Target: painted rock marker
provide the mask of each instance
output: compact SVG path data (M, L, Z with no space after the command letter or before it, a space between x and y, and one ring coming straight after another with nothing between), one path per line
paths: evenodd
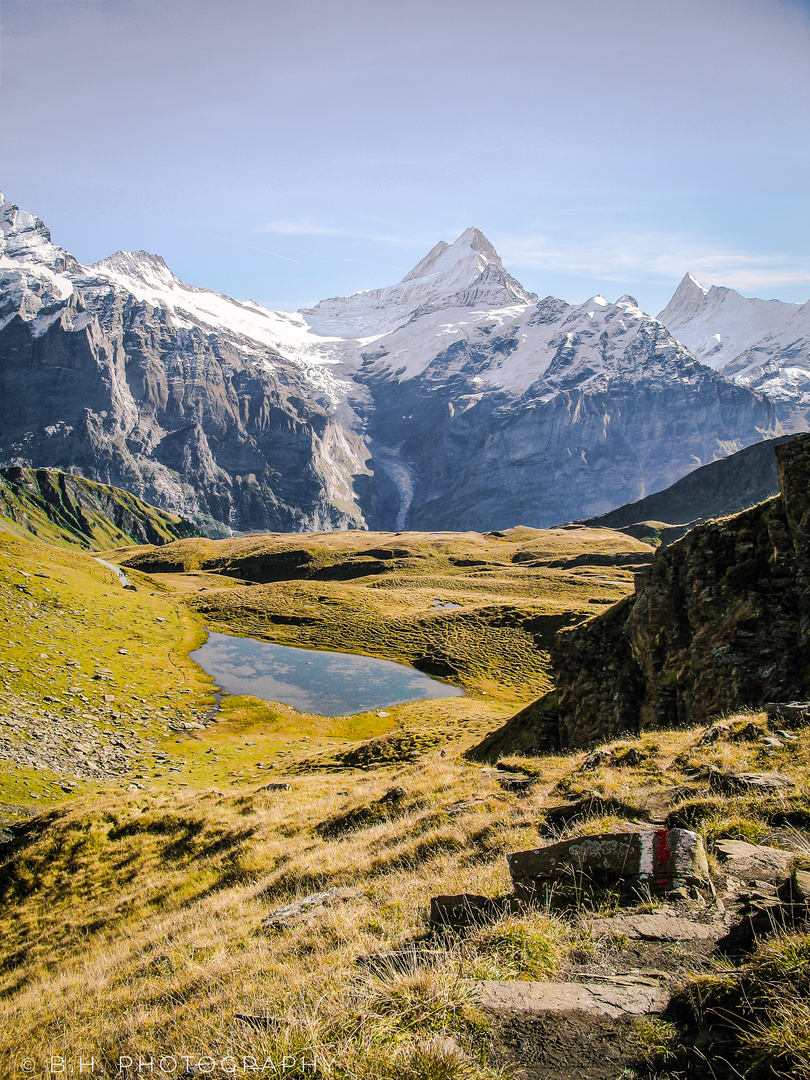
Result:
M620 888L623 892L645 885L654 893L663 894L688 886L711 890L708 864L701 840L694 832L682 829L658 829L634 832L601 834L576 838L537 849L509 854L507 859L516 895L533 896L540 894L551 900L555 892L566 898L571 891L579 892L593 888Z

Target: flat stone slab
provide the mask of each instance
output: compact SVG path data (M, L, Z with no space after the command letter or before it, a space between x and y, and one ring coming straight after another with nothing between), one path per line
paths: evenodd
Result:
M732 794L740 792L756 792L769 793L783 791L794 787L794 783L789 778L777 773L761 773L750 772L746 773L726 773L717 775L713 780L712 786L722 791Z
M661 980L640 975L612 976L603 980L590 979L582 982L543 982L482 980L472 985L483 1007L498 1012L525 1012L540 1014L584 1013L613 1019L663 1013L671 995Z
M612 918L588 919L587 926L596 933L610 933L625 934L628 938L658 941L684 941L717 940L725 933L725 926L722 922L708 923L697 922L687 918L663 913L653 913L636 915L620 915Z
M791 866L795 859L795 853L767 846L755 845L739 840L722 839L715 842L715 849L727 872L732 876L748 884L760 881L775 883L780 882L789 875Z
M810 723L810 703L802 702L794 702L790 703L767 703L765 708L768 719L781 721L786 726L791 727L804 726Z

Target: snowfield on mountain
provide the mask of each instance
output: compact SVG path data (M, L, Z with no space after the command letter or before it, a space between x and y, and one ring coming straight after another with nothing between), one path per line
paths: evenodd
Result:
M361 528L500 529L520 524L541 527L602 513L662 489L695 468L763 439L807 428L810 408L807 307L745 299L728 290L705 290L689 275L658 320L648 317L628 295L611 304L603 295L575 305L550 296L539 300L505 270L495 249L480 231L470 227L452 244L441 241L396 285L327 300L297 313L273 311L183 283L156 254L121 251L86 268L53 242L42 220L0 201L0 464L65 469L127 490L220 536L235 531Z

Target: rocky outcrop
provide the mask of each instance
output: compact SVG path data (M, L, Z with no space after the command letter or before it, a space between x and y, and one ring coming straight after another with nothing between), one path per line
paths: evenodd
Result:
M559 633L552 654L556 691L523 711L473 751L478 756L553 747L581 747L645 729L697 724L726 711L807 697L810 683L810 435L804 434L776 448L781 495L737 516L700 525L670 547L658 551L649 569L637 576L636 594L580 627Z
M0 451L5 462L26 467L45 466L78 471L88 478L127 489L150 502L209 526L215 522L243 532L253 529L297 530L346 527L356 523L357 513L352 510L351 475L362 468L361 445L316 403L300 375L269 349L257 359L253 350L193 328L176 327L169 314L106 286L88 287L83 294L60 303L47 330L15 313L0 330Z

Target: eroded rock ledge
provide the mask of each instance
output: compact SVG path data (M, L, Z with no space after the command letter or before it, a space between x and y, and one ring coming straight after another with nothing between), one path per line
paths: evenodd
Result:
M493 758L506 753L582 747L646 729L697 724L726 711L807 697L810 684L810 433L776 448L781 494L736 516L699 525L675 544L658 551L649 569L638 575L635 594L582 626L559 633L551 655L557 690L524 709L472 751L477 758Z

